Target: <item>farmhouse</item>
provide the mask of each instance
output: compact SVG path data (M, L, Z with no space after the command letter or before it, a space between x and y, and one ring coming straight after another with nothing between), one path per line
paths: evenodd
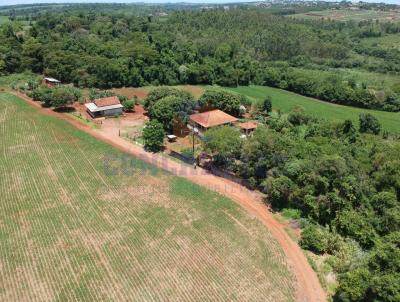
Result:
M118 115L122 114L122 109L123 107L120 102L117 96L113 96L109 97L96 99L92 102L90 103L86 103L85 106L86 107L88 112L93 118L97 117L106 116L111 116Z
M190 126L195 127L201 132L203 132L210 128L223 125L231 124L237 121L237 118L234 117L220 110L216 109L217 110L213 110L201 113L191 114L189 122Z
M59 85L61 82L58 80L54 78L49 77L45 77L43 80L43 84L49 87L53 87Z

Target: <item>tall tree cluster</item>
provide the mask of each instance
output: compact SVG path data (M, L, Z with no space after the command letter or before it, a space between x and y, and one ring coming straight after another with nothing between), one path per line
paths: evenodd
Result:
M299 212L305 226L300 243L302 247L318 254L329 254L328 263L338 275L339 285L334 301L399 301L400 293L399 281L400 273L400 163L399 159L400 145L398 141L379 137L380 126L374 117L368 114L360 114L360 126L357 130L350 120L339 124L308 117L300 107L287 114L281 115L274 113L246 140L240 139L240 133L229 127L216 128L205 135L204 146L207 151L214 156L214 163L232 171L266 193L266 202L276 209L294 209Z
M360 42L366 32L378 32L382 35L398 32L400 28L398 24L363 22L342 23L298 20L273 14L265 10L245 7L227 11L216 9L203 11L193 10L170 12L167 18L137 14L122 13L118 5L113 11L112 6L102 9L96 6L88 13L85 7L70 10L57 10L53 12L29 14L31 26L25 29L16 23L8 23L1 26L0 37L3 43L0 47L0 74L6 74L28 70L49 75L81 87L94 87L105 88L127 86L191 84L216 84L224 86L247 85L252 84L271 85L330 101L364 107L395 111L400 109L398 90L385 89L383 97L358 82L346 82L340 75L319 77L305 71L345 67L353 67L381 72L400 72L400 53L397 49L387 50L374 46L367 47Z

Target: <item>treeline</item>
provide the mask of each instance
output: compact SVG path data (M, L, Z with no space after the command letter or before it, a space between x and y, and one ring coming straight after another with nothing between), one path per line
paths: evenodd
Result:
M170 12L167 18L160 18L156 16L124 14L117 5L114 12L111 5L104 11L95 8L88 13L85 6L72 6L74 10L31 15L32 25L28 30L14 24L3 24L0 29L0 75L30 70L36 73L43 73L80 87L92 87L107 88L125 86L194 84L215 84L223 86L231 86L255 84L270 84L321 98L325 100L384 110L398 110L397 102L399 95L391 91L381 91L391 97L377 100L374 92L369 90L360 83L345 85L343 80L338 78L335 83L342 83L335 93L331 91L329 79L312 79L306 74L284 70L278 82L269 77L271 68L278 66L283 62L289 66L339 67L378 68L378 63L371 66L362 59L354 57L354 52L373 58L369 51L362 49L357 40L360 32L371 30L398 30L399 24L389 25L364 22L343 23L296 20L288 17L274 16L264 10L248 8L225 11L217 9L208 11L184 11ZM388 64L380 64L379 71L398 71L398 56L394 56ZM380 59L388 59L392 54L382 53ZM315 86L324 86L326 91L316 91ZM340 95L341 87L346 91Z
M266 202L276 209L291 211L304 228L300 245L319 254L327 254L325 266L334 270L338 277L339 285L333 301L399 301L400 293L400 206L400 163L398 155L400 144L396 141L378 136L381 131L379 123L374 117L368 114L360 115L360 128L356 129L352 122L332 123L307 116L300 107L287 114L282 115L274 113L267 119L262 115L263 124L246 140L241 139L239 129L231 127L221 127L207 131L204 140L204 149L213 156L215 163L233 171L267 194Z

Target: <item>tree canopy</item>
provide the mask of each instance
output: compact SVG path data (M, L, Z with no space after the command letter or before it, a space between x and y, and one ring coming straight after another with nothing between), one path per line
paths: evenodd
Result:
M273 11L244 6L227 11L216 9L202 11L194 9L171 10L165 18L139 13L131 9L122 14L119 6L84 5L78 6L71 5L48 13L41 13L33 8L15 11L21 20L29 19L30 27L24 27L17 21L0 25L0 74L9 74L26 70L47 74L68 83L73 83L77 86L108 89L114 87L131 86L192 84L231 86L256 84L274 86L335 103L393 111L400 111L399 89L396 85L386 84L378 85L365 83L364 78L356 76L349 77L342 72L342 68L357 68L362 71L382 73L400 73L400 50L384 48L378 44L369 46L360 41L371 36L389 36L400 31L400 25L396 23L356 22L330 22L312 21L283 17ZM88 15L86 9L92 9Z

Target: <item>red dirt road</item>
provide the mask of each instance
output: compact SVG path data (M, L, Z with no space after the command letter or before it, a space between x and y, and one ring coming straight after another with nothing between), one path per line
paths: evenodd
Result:
M40 108L43 113L61 118L71 124L75 127L111 145L124 152L132 155L166 170L176 175L186 178L195 183L222 194L230 198L239 204L251 214L258 218L268 229L281 246L286 256L288 264L296 279L297 284L296 289L296 301L303 302L323 302L327 300L326 294L322 288L316 274L311 267L301 249L289 236L284 229L283 225L274 219L268 208L261 202L262 196L259 192L251 191L244 187L231 181L211 174L200 168L194 169L190 166L170 159L160 154L154 154L147 152L141 147L133 144L119 137L117 133L107 133L89 127L65 114L57 113L49 109L42 108L38 103L33 101L28 97L19 93L13 92L13 94L25 100L34 106Z

